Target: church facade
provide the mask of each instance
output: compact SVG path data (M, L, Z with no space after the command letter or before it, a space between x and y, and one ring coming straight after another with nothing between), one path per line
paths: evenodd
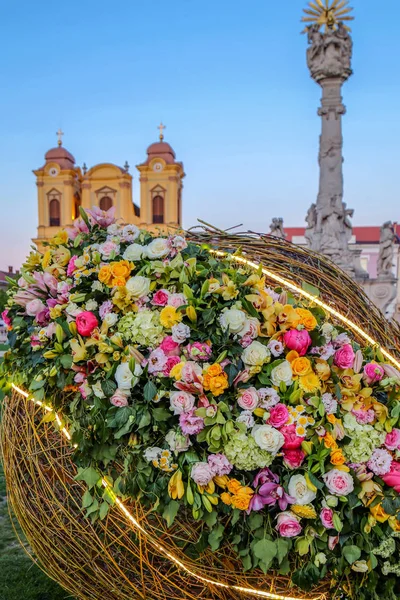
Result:
M129 164L121 167L111 163L101 163L87 169L85 165L81 168L76 165L74 156L63 146L60 131L57 147L50 149L45 155L45 164L35 171L38 194L38 225L37 236L33 241L41 252L44 248L43 244L55 235L59 229L71 225L75 219L79 217L79 207L86 209L97 206L106 211L114 205L116 218L122 222L136 225L149 230L166 231L181 227L182 221L182 199L183 179L185 175L183 164L176 160L175 152L169 144L164 141L163 128L161 124L159 140L148 147L146 160L135 168L139 171L140 191L140 204L135 203L132 194L132 176L129 172Z

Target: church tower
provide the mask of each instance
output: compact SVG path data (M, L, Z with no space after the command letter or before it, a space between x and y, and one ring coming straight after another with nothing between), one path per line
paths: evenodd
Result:
M61 145L63 132L59 129L57 147L50 149L45 155L45 164L40 168L34 171L38 192L38 218L39 222L37 236L33 241L37 246L39 251L43 251L43 243L51 238L63 227L70 225L79 215L79 207L81 203L81 172L80 168L75 166L75 159L69 151Z
M159 125L160 132L159 141L150 145L147 151L147 160L136 167L140 173L140 227L152 230L160 230L164 232L182 226L182 191L183 185L182 181L185 175L183 163L176 161L175 152L169 144L165 142L163 132L165 125Z

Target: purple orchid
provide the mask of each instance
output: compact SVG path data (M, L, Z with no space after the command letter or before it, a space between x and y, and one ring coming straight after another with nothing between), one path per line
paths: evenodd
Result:
M98 207L94 207L91 209L86 211L90 216L90 220L93 225L97 224L101 227L105 228L113 224L116 220L114 216L116 208L113 206L106 211L102 210Z
M283 487L279 482L279 476L275 474L269 469L265 468L258 473L253 482L253 487L258 488L256 487L260 486L257 492L251 499L249 507L249 512L262 510L266 505L275 505L277 502L281 511L286 511L288 504L293 504L297 501L293 497L286 493Z

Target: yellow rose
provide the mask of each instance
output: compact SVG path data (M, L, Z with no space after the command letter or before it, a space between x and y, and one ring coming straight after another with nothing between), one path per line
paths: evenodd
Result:
M101 268L98 274L98 278L100 282L106 284L107 286L110 282L112 278L112 273L110 267L111 266L106 265L102 267Z
M327 432L323 439L324 444L326 448L331 448L329 449L336 450L338 447L336 441L332 435L328 432Z
M131 272L134 267L134 264L129 262L125 260L122 260L118 262L111 262L110 266L112 274L115 278L122 278L127 279Z
M318 324L316 319L312 313L309 310L301 308L296 308L296 312L300 319L300 324L304 326L308 331L311 331L316 328L317 324Z
M222 368L220 364L213 364L208 368L207 373L210 377L215 377L222 374Z
M291 363L293 374L299 376L305 376L311 373L312 369L310 360L305 357L299 357L294 359Z
M175 325L182 320L182 313L177 311L175 307L169 306L165 306L167 307L163 308L160 314L160 322L163 327L167 329L171 329L173 325Z
M239 481L235 479L230 479L227 483L226 485L229 491L234 494L237 494L241 488L242 487Z
M291 363L296 359L299 358L299 355L297 351L293 350L291 350L286 356L286 360Z
M126 279L123 277L114 277L111 282L112 287L124 287L126 283Z
M331 374L331 370L329 365L325 360L321 359L317 359L316 362L315 366L315 370L317 374L321 381L325 382L329 379Z
M307 375L300 377L299 382L299 387L306 393L313 393L320 389L321 385L320 381L318 377L315 373L312 372Z
M338 466L339 465L343 465L346 461L341 449L334 449L331 453L330 457L330 461L332 465Z
M59 246L53 253L53 262L59 266L63 266L62 267L67 265L71 257L71 253L69 249L63 246Z
M65 230L61 230L52 238L50 242L51 244L56 246L65 244L68 240L68 235L66 231Z

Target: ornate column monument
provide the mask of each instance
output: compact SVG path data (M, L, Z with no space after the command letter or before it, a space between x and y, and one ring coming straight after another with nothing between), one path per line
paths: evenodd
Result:
M307 62L312 79L322 87L322 101L318 113L322 122L322 130L320 138L319 160L320 172L317 202L311 206L306 217L307 222L306 237L309 247L328 256L337 264L354 277L359 278L363 272L357 264L357 253L349 249L349 244L352 234L352 227L350 219L353 215L353 210L349 209L343 201L343 157L342 116L347 112L342 100L342 85L352 74L351 64L353 43L348 27L342 22L354 19L348 14L352 9L347 6L349 0L316 0L305 10L306 16L302 20L308 24L305 30L308 36Z

